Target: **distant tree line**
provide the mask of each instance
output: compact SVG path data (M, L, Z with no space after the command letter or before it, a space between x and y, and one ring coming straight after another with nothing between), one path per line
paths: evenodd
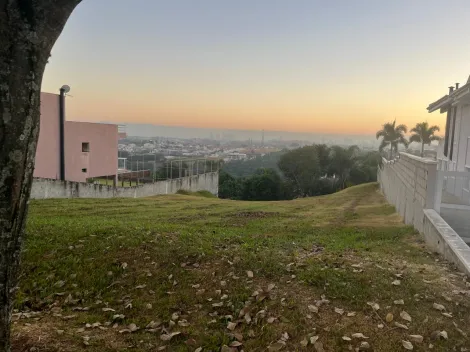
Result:
M352 185L376 181L378 165L382 162L380 152L363 152L356 146L346 148L339 146L330 147L323 144L317 144L280 153L276 168L258 168L252 175L245 177L237 177L227 172L226 165L219 174L219 197L240 200L256 200L263 201L291 199L295 198L328 194L341 190Z

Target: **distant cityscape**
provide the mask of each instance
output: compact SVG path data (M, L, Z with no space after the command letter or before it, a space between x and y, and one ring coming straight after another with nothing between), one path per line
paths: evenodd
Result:
M227 162L235 160L247 160L282 150L290 150L315 143L319 144L347 146L356 145L364 151L378 150L379 142L374 136L348 135L335 135L273 131L222 130L140 124L119 125L125 130L127 137L118 141L119 157L125 157L129 155L158 154L164 159L177 159L208 158L221 159ZM419 153L419 146L412 144L408 151ZM426 150L432 154L436 150L437 145L426 146Z
M121 157L129 155L154 154L162 155L165 159L184 158L213 158L222 159L226 162L234 160L245 160L285 149L293 149L314 143L345 146L356 145L365 150L376 150L379 144L374 136L332 135L311 134L291 132L220 130L166 126L127 124L120 127L126 130L127 138L120 140L118 147Z

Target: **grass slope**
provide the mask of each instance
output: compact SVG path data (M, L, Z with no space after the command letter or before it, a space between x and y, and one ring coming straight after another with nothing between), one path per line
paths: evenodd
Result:
M415 351L426 351L431 343L434 351L463 351L470 346L466 335L470 333L470 284L466 278L426 250L419 235L406 226L378 192L375 183L351 188L333 195L285 202L240 202L182 195L164 196L141 199L89 199L32 201L27 229L28 235L13 326L14 351L110 351L201 351L249 351L282 350L353 351L361 346L372 351L401 351L403 340L412 342ZM414 342L410 335L423 335L424 342ZM446 315L433 307L434 302L444 306ZM448 339L438 336L436 331L446 331ZM357 332L369 337L352 337ZM404 305L393 304L403 299ZM409 322L403 310L412 318Z

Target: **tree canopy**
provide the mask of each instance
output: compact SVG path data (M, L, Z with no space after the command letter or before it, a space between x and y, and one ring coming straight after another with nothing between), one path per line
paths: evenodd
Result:
M406 148L409 144L404 135L407 133L407 126L402 124L396 126L396 119L392 122L386 123L383 125L381 130L377 131L376 135L376 139L383 138L379 147L379 151L383 151L387 147L389 147L389 157L391 160L393 152L397 153L399 144L403 144Z
M376 181L377 168L381 161L380 152L364 152L355 146L348 147L334 146L330 147L322 144L303 147L284 152L278 161L278 170L263 168L260 164L254 173L247 177L236 177L223 170L219 176L219 197L224 198L248 200L278 200L327 194L343 189L351 185Z
M428 122L420 122L422 123L417 123L415 127L411 130L412 134L409 139L410 143L413 142L421 143L421 156L425 155L424 154L424 145L426 144L430 145L432 141L436 141L440 139L435 133L441 130L437 125L429 126Z

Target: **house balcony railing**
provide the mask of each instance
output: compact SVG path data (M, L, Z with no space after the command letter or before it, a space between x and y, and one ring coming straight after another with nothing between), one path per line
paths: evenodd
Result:
M437 171L435 202L435 210L439 213L441 207L460 209L470 209L470 172L464 171L446 171L441 169Z

